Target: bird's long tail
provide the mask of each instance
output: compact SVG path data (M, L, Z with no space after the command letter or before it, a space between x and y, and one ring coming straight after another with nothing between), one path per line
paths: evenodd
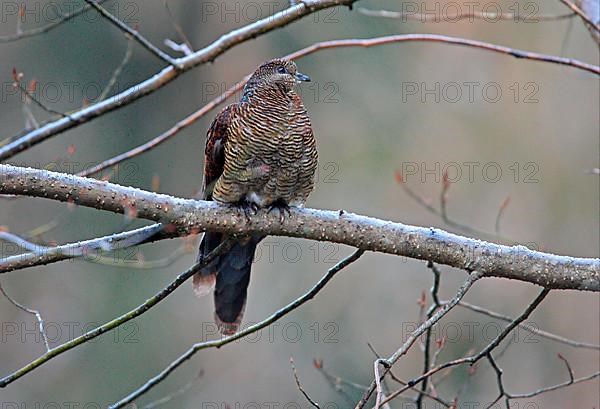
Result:
M226 253L218 256L194 275L193 280L194 291L199 296L207 295L214 287L215 320L220 332L225 335L230 335L236 332L241 322L244 311L251 268L256 247L262 237L249 236L236 241ZM215 232L206 232L200 244L198 259L200 261L220 244L228 236Z

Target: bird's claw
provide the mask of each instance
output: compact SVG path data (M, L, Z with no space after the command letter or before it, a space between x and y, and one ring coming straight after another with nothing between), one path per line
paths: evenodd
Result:
M280 222L282 223L285 221L286 213L288 217L289 216L291 215L291 211L289 206L287 203L281 202L277 201L279 202L275 202L269 206L268 214L277 209L279 211L280 215Z
M257 211L258 211L258 207L255 203L247 201L243 200L245 201L240 202L239 207L243 213L247 221L249 222L252 216L256 215Z

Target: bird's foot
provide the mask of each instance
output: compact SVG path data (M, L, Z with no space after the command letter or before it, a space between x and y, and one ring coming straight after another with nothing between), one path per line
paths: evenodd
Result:
M273 210L277 209L279 211L280 215L280 222L283 223L287 213L287 216L290 216L291 214L290 206L286 203L283 201L278 200L278 201L273 202L269 207L268 214L270 214Z
M239 202L238 207L243 213L246 218L247 221L250 221L251 217L252 216L256 215L256 214L258 210L258 206L256 203L245 200L243 200Z

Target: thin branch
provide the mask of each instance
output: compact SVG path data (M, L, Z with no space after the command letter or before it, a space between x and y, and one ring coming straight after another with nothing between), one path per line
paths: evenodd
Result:
M563 383L558 384L543 388L537 390L529 393L517 394L512 394L510 399L521 399L534 397L544 393L552 391L566 387L575 384L588 381L596 378L600 376L600 372L595 372L595 373L576 379L572 381L570 380Z
M14 244L22 249L33 252L37 252L43 249L47 249L47 247L41 245L27 240L15 234L5 231L0 231L0 239Z
M510 13L499 13L473 10L465 12L459 11L452 13L425 13L403 12L384 10L373 10L360 7L356 10L362 14L373 17L377 17L393 19L400 19L404 22L409 20L425 22L455 22L461 20L469 19L471 22L476 19L490 20L494 22L501 20L507 20L527 22L534 22L555 21L574 17L576 13L571 13L559 15L548 15L522 16L518 14Z
M428 378L440 371L445 369L464 364L469 364L472 366L478 362L481 358L485 357L505 339L508 334L516 327L530 316L548 294L550 289L543 289L538 295L527 307L523 312L508 325L484 348L477 354L449 361L436 367L431 369L426 373L410 381L407 386L401 388L390 395L385 402L390 401L407 390L409 385L412 386L422 381L423 379ZM452 299L454 305L458 304L456 297Z
M438 397L420 389L418 389L416 385L413 385L408 388L420 393L418 394L429 398L435 401L445 407L450 409L451 404L443 400ZM395 375L391 368L388 373L391 379L398 383L402 385L408 385L408 381L402 379ZM377 359L381 359L381 357L378 353L370 343L367 344ZM366 386L362 388L363 392L367 390Z
M193 387L197 385L198 380L202 378L205 372L202 369L192 380L174 392L170 394L148 404L144 406L144 409L153 409L161 406L172 401L174 399L178 397L183 395Z
M182 255L190 252L190 251L185 244L178 247L166 257L154 260L147 260L139 259L136 261L129 259L119 259L109 256L97 256L84 258L84 260L97 264L120 268L124 268L140 270L163 268L167 267L181 260Z
M193 47L191 43L183 30L181 26L175 19L169 7L168 0L164 0L164 5L169 18L173 26L183 42L183 45L179 47L186 49L185 50L185 54L190 56L193 52Z
M143 47L162 60L176 69L180 68L177 61L156 47L136 30L133 29L109 12L96 1L94 0L83 0L89 5L99 12L103 17L122 31L132 37Z
M124 69L128 63L133 53L133 37L126 35L128 37L127 48L124 56L120 64L115 70L112 75L107 84L101 93L99 97L99 102L107 98L110 92L117 82L119 77Z
M31 314L35 316L38 323L40 333L46 349L46 351L50 351L50 347L47 335L45 328L45 324L40 312L37 310L29 308L19 303L10 296L8 294L0 282L0 293L11 303L16 307L21 310L27 313Z
M292 370L293 374L297 387L302 394L305 398L310 404L312 406L316 408L320 409L320 407L318 403L312 399L308 393L306 392L301 383L298 376L295 365L294 364L293 357L290 357L290 363Z
M318 292L340 271L361 257L364 251L359 249L344 259L334 266L306 293L264 320L232 335L216 340L197 343L193 345L190 349L173 361L162 371L133 392L113 405L109 406L109 409L116 409L121 408L137 399L165 379L175 370L199 351L208 348L218 348L256 332L270 325L315 297Z
M480 230L474 228L468 225L457 222L449 217L432 205L424 198L411 189L403 178L402 174L397 171L396 178L398 183L404 192L417 203L422 207L431 213L441 218L444 223L449 227L456 229L466 234L469 234L493 240L497 240L505 242L509 241L505 238Z
M306 49L316 48L320 50L341 47L365 47L365 48L387 44L406 42L430 42L454 45L474 48L510 56L521 59L564 65L590 72L600 76L600 67L572 59L526 51L480 41L456 37L432 34L406 34L404 35L394 35L369 39L358 39L336 40L327 41L316 44ZM295 55L291 53L290 58L295 59Z
M440 195L440 209L442 220L447 224L449 219L448 219L446 207L448 200L448 192L451 185L448 176L448 172L446 169L443 174L442 181L442 187Z
M119 250L145 243L156 241L163 239L177 237L177 233L173 230L163 228L162 224L155 224L125 232L53 247L41 246L24 240L19 242L19 245L26 245L31 252L7 257L0 259L0 274L29 267L43 265L65 260L84 257L94 259L96 256L97 252L105 252ZM7 238L5 233L3 238Z
M369 39L335 40L317 43L287 55L283 58L296 60L319 51L337 47L368 47L386 45L397 42L416 41L431 41L477 47L512 55L518 58L531 59L542 61L549 61L558 57L546 56L525 51L511 49L507 47L502 47L491 44L467 40L459 41L463 39L428 34L402 35ZM78 173L79 176L88 176L126 160L133 158L158 146L171 138L204 116L230 97L234 95L243 88L250 75L248 75L200 109L180 121L172 127L158 136L143 144L107 160L102 162L95 166ZM476 233L485 237L493 237L487 233L479 232L464 225L448 220L448 225L458 228L468 233ZM600 75L600 68L594 67L596 73ZM0 160L2 160L2 152L0 148ZM535 56L539 58L530 58L529 55ZM565 63L568 59L563 59ZM473 44L485 45L478 46Z
M432 286L430 292L433 302L428 309L426 315L427 319L431 318L435 312L441 305L438 296L441 274L433 262L428 261L427 267L432 271L434 277ZM431 364L430 363L431 358L430 354L431 344L432 329L430 326L426 331L423 352L423 373L427 372L430 368ZM421 409L423 404L423 399L424 395L427 391L428 386L427 385L428 380L427 378L423 380L419 394L417 395L416 404L417 409Z
M158 136L145 143L116 156L106 160L94 166L84 170L78 173L79 176L89 176L97 173L105 169L116 165L126 160L133 158L158 146L176 135L181 131L194 123L238 91L243 88L249 76L244 79L210 102L203 107L177 123L172 127Z
M179 69L169 66L147 79L105 100L86 107L72 113L71 119L63 118L46 124L37 129L11 139L11 141L0 148L0 161L3 161L51 137L85 123L114 110L121 108L135 101L156 91L172 81L188 70L214 60L227 51L237 45L284 26L303 17L327 8L345 5L349 6L357 0L304 0L303 2L223 35L206 47L190 55L176 59L175 64Z
M577 348L600 350L600 345L582 342L569 339L543 330L537 328L529 324L524 323L520 323L519 327L531 333L550 340L554 341ZM469 310L500 320L507 322L512 322L514 318L496 312L476 305L461 301L458 305Z
M86 5L70 13L65 14L60 18L55 21L44 26L28 30L25 30L12 35L0 36L0 43L6 43L11 42L49 32L53 29L82 14L89 10L91 7L90 5ZM98 0L98 4L102 4L108 0Z
M228 249L232 244L232 240L226 240L220 244L199 263L197 263L185 271L181 273L167 286L136 308L80 336L51 349L46 353L18 370L0 380L0 389L22 377L55 357L77 346L85 343L143 314L164 299L215 257Z
M503 215L510 202L510 196L507 196L500 205L499 209L496 216L495 223L495 234L500 237L500 222Z
M324 368L323 361L315 359L313 362L314 367L323 375L325 379L332 388L342 396L348 405L352 405L354 401L348 393L344 391L342 386L344 385L355 390L362 392L366 391L366 386L362 385L346 380L341 377L330 373Z
M510 399L521 399L534 397L540 394L565 387L584 381L590 380L600 375L600 372L579 379L575 379L574 373L567 359L560 354L557 354L558 358L563 361L567 369L569 376L569 380L563 383L539 389L529 393L521 394L517 394L517 395L509 393L503 383L503 371L496 363L494 358L489 353L487 357L496 374L498 388L499 390L499 396L486 409L491 409L503 396L505 399L506 408L510 409Z
M504 386L502 376L503 378L503 372L501 368L497 364L495 360L489 352L486 356L491 366L494 370L496 374L497 384L499 391L499 396L485 408L490 409L495 406L496 403L503 397L505 397L505 401L506 409L510 409L510 399L506 391Z
M596 32L600 32L600 26L590 19L590 17L585 13L575 4L570 0L559 0L564 4L576 14L588 25L593 28Z
M496 338L489 343L483 350L472 359L470 361L471 366L480 359L491 352L495 348L499 345L506 336L516 327L531 315L531 314L550 292L550 289L544 288L529 306L525 310L521 315L514 320L501 331Z
M451 234L439 229L411 226L340 211L327 211L301 208L293 209L282 224L276 214L261 210L253 217L247 218L237 209L212 202L178 198L102 181L54 172L8 165L0 165L0 194L16 194L67 202L121 214L131 214L135 217L161 222L180 235L196 234L207 230L232 233L258 233L268 235L296 237L314 240L334 242L368 250L403 256L451 266L468 271L476 270L488 277L501 277L521 280L553 289L575 289L600 292L600 259L560 256L528 249L523 246L505 246Z
M575 379L574 373L568 361L564 356L559 353L558 352L557 356L559 359L563 361L567 369L569 374L570 382L572 383Z
M385 369L381 375L382 378L390 371L392 366L397 362L399 358L406 354L419 337L429 328L433 326L438 322L463 298L474 283L483 276L481 272L473 271L457 292L457 293L450 303L443 306L430 318L422 324L410 334L402 346L387 359L377 359L376 366L380 363L384 365ZM376 376L365 393L357 404L355 409L363 408L366 404L372 393L376 390L379 380L379 376ZM422 377L419 381L410 383L402 390L406 390L424 379ZM383 404L388 403L391 397L381 400L379 396L376 400Z
M21 93L25 96L25 98L33 102L37 106L47 113L51 115L56 115L62 118L68 118L69 116L61 112L52 109L48 107L43 103L37 99L34 95L21 85L20 80L13 75L15 77L14 86L18 88Z

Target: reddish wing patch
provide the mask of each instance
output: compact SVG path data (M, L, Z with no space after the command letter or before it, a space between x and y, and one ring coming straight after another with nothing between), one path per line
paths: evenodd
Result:
M224 168L225 156L224 149L227 142L228 128L237 106L237 104L233 104L224 108L216 117L211 124L208 130L205 151L204 181L203 186L203 199L210 199L212 195L212 190L214 183L220 176L223 172Z

